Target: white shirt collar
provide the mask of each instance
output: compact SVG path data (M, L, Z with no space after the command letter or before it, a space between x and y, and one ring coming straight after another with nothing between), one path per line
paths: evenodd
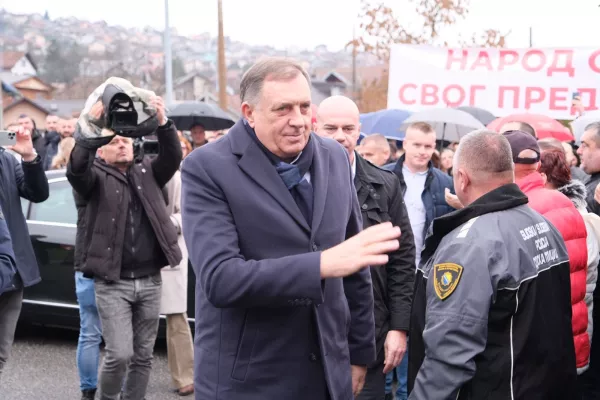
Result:
M353 159L353 161L351 165L352 178L354 179L354 178L356 174L356 164L357 156L358 156L355 151Z

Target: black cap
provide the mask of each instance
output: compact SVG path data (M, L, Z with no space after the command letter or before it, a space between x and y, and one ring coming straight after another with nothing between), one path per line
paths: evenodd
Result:
M508 131L503 134L508 141L511 147L513 158L513 162L516 164L534 164L540 160L540 149L536 139L528 133L518 130L511 130L513 131ZM534 158L521 158L517 156L524 150L531 150L535 152L537 156Z

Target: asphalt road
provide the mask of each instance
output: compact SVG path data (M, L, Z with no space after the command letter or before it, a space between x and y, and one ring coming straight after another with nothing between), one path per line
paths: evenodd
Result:
M79 400L81 396L79 389L79 381L75 359L78 332L42 327L20 326L17 331L11 358L5 368L0 385L0 399L5 400ZM193 396L185 397L180 397L173 393L167 365L165 342L159 340L156 345L153 367L146 399L150 400L193 399Z

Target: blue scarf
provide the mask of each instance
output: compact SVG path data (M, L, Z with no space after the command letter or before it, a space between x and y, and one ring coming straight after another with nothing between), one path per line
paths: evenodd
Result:
M310 226L312 220L313 198L313 192L311 183L303 177L310 172L314 153L314 142L310 137L306 146L297 158L290 163L287 163L267 149L259 140L254 130L244 118L243 122L245 129L262 150L275 168L285 185L290 192Z

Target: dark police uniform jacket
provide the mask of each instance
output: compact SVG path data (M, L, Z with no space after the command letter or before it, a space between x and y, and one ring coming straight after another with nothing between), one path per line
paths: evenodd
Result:
M570 284L568 255L561 235L545 218L527 206L528 199L513 183L488 193L466 208L435 220L432 233L426 240L423 260L417 271L410 335L409 388L411 400L480 399L496 400L570 399L575 397L576 372L574 347L571 324Z

